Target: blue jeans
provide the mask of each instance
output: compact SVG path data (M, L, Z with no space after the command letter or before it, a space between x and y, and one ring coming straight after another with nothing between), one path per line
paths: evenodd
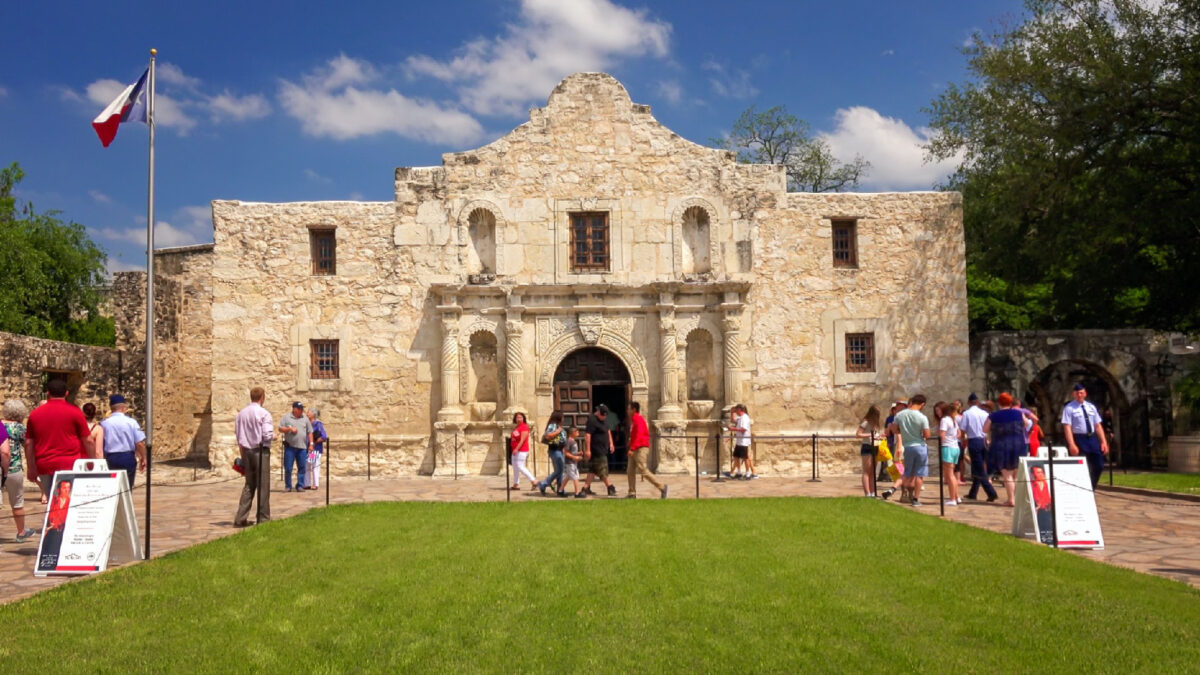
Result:
M292 472L293 464L296 464L297 474L297 488L303 488L305 485L307 450L303 448L297 448L285 445L284 458L285 482L285 489L289 490L292 489Z
M565 458L563 450L559 449L549 449L548 456L552 464L552 471L544 480L539 482L539 488L544 487L548 487L557 480L557 491L562 492L564 464Z
M968 448L971 464L972 484L967 496L970 499L975 499L981 485L990 499L997 499L997 494L990 481L989 474L989 468L987 460L987 445L985 439L984 438L968 439Z

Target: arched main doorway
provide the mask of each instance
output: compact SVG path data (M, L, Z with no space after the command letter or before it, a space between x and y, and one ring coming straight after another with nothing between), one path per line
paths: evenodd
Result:
M609 459L610 471L624 471L627 461L628 432L626 409L631 397L631 379L627 369L618 357L603 348L587 347L570 353L559 363L554 376L554 408L563 413L564 425L574 425L583 430L592 411L603 402L611 411L608 422L613 434L614 450Z

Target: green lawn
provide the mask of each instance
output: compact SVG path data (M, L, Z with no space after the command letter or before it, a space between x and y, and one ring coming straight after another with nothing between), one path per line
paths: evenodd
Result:
M1200 474L1160 473L1132 473L1126 474L1119 471L1113 471L1113 484L1121 486L1150 489L1171 492L1200 495ZM1106 480L1102 477L1101 485L1107 484Z
M1018 671L1183 672L1200 670L1200 593L1179 583L1095 563L1064 553L866 499L675 500L452 504L384 503L318 510L0 607L6 639L0 641L0 663L9 671L50 667L57 672L198 671L335 672L359 671L512 672L1011 672Z

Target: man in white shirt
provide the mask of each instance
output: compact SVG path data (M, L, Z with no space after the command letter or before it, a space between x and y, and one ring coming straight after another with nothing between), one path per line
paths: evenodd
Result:
M732 478L749 480L758 478L750 453L752 421L748 414L746 406L742 404L736 404L732 409L733 425L726 426L728 430L734 433L734 445L732 467ZM741 469L744 465L745 473L743 476Z
M998 496L989 478L990 468L987 463L987 445L984 425L988 418L988 413L979 404L979 398L972 392L968 399L969 407L960 418L959 426L967 437L967 447L971 464L972 484L966 498L972 500L977 500L978 489L982 486L987 495L989 502L996 502Z
M245 482L234 521L235 528L249 526L247 519L254 496L258 494L257 522L270 521L269 490L270 444L275 434L271 415L262 405L266 392L260 387L255 387L250 391L251 403L238 413L235 423L235 432L244 469Z
M1087 392L1083 383L1076 383L1073 388L1073 400L1065 406L1061 419L1070 455L1075 456L1082 453L1088 463L1093 489L1097 486L1105 464L1105 457L1110 453L1099 413L1094 405L1086 400Z

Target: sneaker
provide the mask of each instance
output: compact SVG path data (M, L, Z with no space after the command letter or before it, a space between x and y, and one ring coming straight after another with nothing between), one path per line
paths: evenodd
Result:
M665 499L667 498L669 486L664 485L660 492L660 497L661 499Z
M732 478L737 480L741 480L743 478L743 474L739 473L735 474L732 475Z
M607 487L607 492L608 496L615 496L617 495L617 491L615 487L615 486L610 485L608 486Z
M623 498L628 499L635 499L637 498L636 494L628 494Z
M895 488L889 488L883 492L881 496L883 500L887 500L895 493Z
M37 531L31 528L27 528L25 531L17 535L15 539L16 543L22 543L28 540L37 534Z
M732 478L733 476L730 471L726 471L721 473L723 474L722 475L727 478Z
M595 494L589 486L586 486L580 491L584 494L592 496L595 496Z
M998 495L996 496L990 496L986 499L988 503L996 502L998 499Z
M586 498L587 494L585 492L581 490L581 491L575 494L575 498L578 499Z
M568 495L563 491L561 490L556 492L557 497L562 498L564 498Z
M923 505L917 499L913 499L911 502L911 506L916 507L920 507Z
M955 500L946 500L943 505L950 506L955 506L959 503Z
M756 480L760 477L756 474L749 474L746 479L749 480Z

